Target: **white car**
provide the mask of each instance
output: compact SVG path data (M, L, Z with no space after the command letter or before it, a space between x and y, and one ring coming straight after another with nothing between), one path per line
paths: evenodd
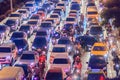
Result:
M66 45L58 44L56 45L53 46L53 47L50 55L54 57L58 56L62 56L60 55L64 56L68 56L69 54L67 51L67 46Z
M38 63L39 55L37 52L33 51L24 51L22 54L15 63L14 65L17 64L26 64L30 67L34 67L32 66L36 67Z
M63 55L65 56L61 55L60 55L55 57L54 56L53 60L50 61L50 66L47 68L53 68L54 67L61 68L63 72L64 78L66 77L66 72L69 72L71 68L71 62L69 58L70 57Z

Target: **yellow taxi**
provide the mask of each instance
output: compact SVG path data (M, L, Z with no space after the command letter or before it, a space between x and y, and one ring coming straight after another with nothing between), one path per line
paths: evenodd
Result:
M108 51L107 44L102 42L98 42L94 43L94 44L91 50L91 55L98 55L107 56Z
M88 7L87 10L87 18L98 18L98 16L99 16L96 8L94 7Z

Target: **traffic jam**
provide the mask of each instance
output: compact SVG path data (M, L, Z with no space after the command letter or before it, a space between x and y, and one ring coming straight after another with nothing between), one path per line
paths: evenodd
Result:
M106 29L101 26L100 27L99 20L100 16L99 16L97 8L95 2L92 0L84 3L82 0L44 0L46 1L38 0L31 0L27 2L26 2L24 6L14 12L13 12L7 17L3 23L0 23L0 80L107 80L109 73L108 71L112 71L111 70L108 66L110 60L109 56L111 55L110 51L111 49L109 44L109 40L107 40L107 35L111 33L106 31ZM85 13L85 14L81 13L83 12L84 9ZM86 6L82 9L83 5ZM89 56L90 57L85 57L85 55Z

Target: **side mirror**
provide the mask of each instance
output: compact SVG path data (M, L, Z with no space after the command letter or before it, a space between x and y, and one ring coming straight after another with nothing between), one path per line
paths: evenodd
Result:
M85 63L88 64L88 62Z

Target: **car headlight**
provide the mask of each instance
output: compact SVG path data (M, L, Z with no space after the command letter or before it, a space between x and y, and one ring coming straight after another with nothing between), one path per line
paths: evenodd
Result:
M27 33L30 33L30 31L27 31Z
M23 49L21 48L17 51L21 52Z
M43 47L46 49L47 49L47 46Z
M109 55L105 54L104 57L107 58L108 56Z
M108 68L104 67L103 70L106 70Z
M15 26L11 26L11 28L15 28Z
M31 64L30 62L30 67L33 68L35 67L35 63L33 61Z
M70 69L69 68L65 68L64 71L65 72L69 72Z
M36 49L36 47L32 46L32 49Z

